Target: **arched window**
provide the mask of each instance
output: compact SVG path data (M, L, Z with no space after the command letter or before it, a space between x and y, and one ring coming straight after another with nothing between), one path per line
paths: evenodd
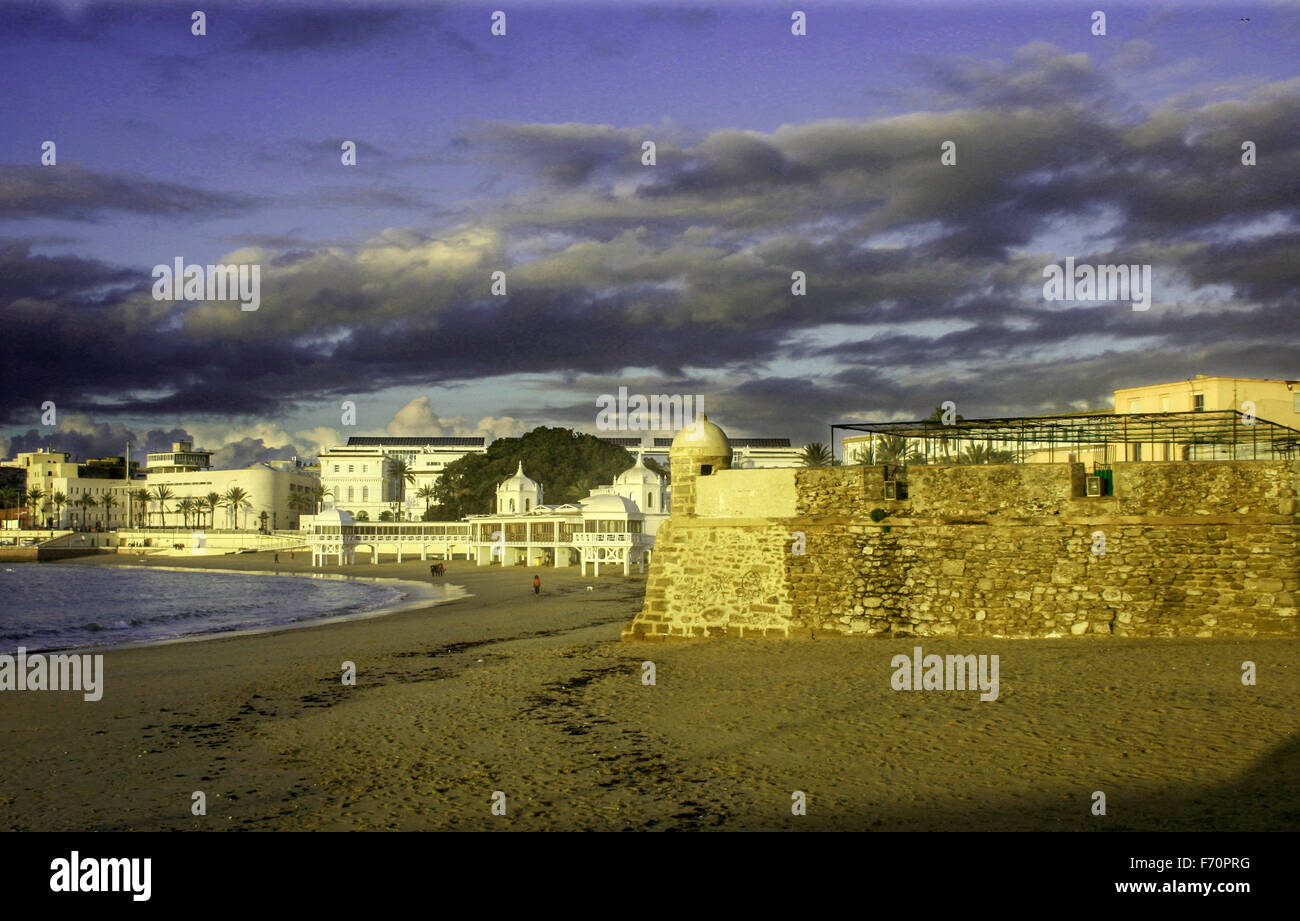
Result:
M514 499L509 499L509 511L512 513L516 511L516 504Z
M524 511L528 511L530 508L530 499L524 498Z
M647 509L652 511L653 507L653 492L647 493Z

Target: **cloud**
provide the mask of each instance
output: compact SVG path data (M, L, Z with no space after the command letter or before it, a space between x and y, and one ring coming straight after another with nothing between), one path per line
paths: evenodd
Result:
M466 132L455 154L492 163L514 191L474 205L456 224L436 229L393 226L362 240L323 243L252 236L237 256L263 265L261 309L246 313L227 303L159 303L148 294L147 268L35 254L30 240L0 245L0 303L8 346L6 424L24 426L44 398L87 411L201 422L209 417L300 418L301 408L398 387L428 388L525 374L562 390L556 412L573 405L576 382L638 377L650 392L672 392L654 381L686 381L767 436L792 429L816 436L823 420L866 413L927 412L945 398L999 415L1093 402L1131 378L1140 355L1143 378L1206 372L1294 378L1300 253L1300 80L1232 87L1198 101L1181 98L1138 106L1087 56L1032 42L1006 60L946 64L931 109L891 117L823 120L759 131L719 130L695 139L670 125L655 128L660 163L651 170L639 164L644 127L491 123ZM1049 304L1042 299L1042 268L1067 256L1091 263L1151 263L1158 283L1150 313L1135 313L1125 304ZM402 407L389 433L510 434L522 411L494 405L480 422L438 417L427 399ZM297 436L243 431L253 450L278 451ZM1242 138L1259 143L1260 166L1240 165ZM942 166L938 153L944 140L956 143L957 167ZM791 294L791 272L806 272L808 295ZM495 270L508 276L505 297L489 291Z
M228 215L250 210L256 200L248 196L211 192L176 183L150 179L139 174L120 172L95 172L75 163L60 163L57 167L0 165L0 219L59 218L78 221L96 220L111 212L178 217L200 214Z
M385 428L387 434L393 436L425 436L484 435L488 441L501 437L512 437L520 435L526 430L522 423L511 417L484 417L475 425L470 425L468 419L462 416L448 418L440 417L434 411L430 400L426 395L413 399L399 410Z

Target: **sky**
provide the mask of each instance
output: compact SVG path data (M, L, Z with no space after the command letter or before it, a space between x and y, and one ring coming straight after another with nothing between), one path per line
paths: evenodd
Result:
M5 456L47 446L81 458L161 449L184 438L216 452L219 467L316 453L355 434L514 436L541 424L596 430L602 394L695 395L730 435L827 442L831 423L921 418L949 399L966 419L1110 407L1113 388L1212 375L1300 378L1300 7L1275 3L704 3L113 3L0 1L0 441ZM1151 266L1152 304L1044 298L1044 268L1070 257L1078 264ZM261 305L155 298L153 268L183 263L260 265ZM206 35L191 34L194 8L206 13ZM792 35L792 10L806 14L806 35ZM505 12L505 35L492 35L493 11ZM505 272L506 294L492 294L492 273ZM356 165L342 163L345 140L356 144ZM804 272L807 293L792 293L793 272ZM55 164L42 164L44 142L55 142Z

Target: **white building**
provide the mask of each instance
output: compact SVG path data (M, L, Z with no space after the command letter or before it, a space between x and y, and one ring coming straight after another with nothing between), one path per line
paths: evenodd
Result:
M127 522L128 491L144 488L143 478L132 463L133 480L126 480L124 457L91 459L84 463L71 462L68 452L38 451L18 453L13 460L0 462L3 466L22 469L26 476L24 498L38 487L42 497L33 523L36 527L59 529L70 528L107 530L125 526ZM55 503L54 497L63 495L63 503Z
M487 452L484 437L380 436L354 436L344 445L334 447L322 453L319 460L321 484L326 491L326 498L335 508L347 510L357 521L378 521L384 512L396 514L401 520L420 521L426 508L426 500L417 496L423 487L436 485L447 465L466 455ZM390 476L394 460L404 460L414 480L400 483Z
M164 472L146 470L146 486L153 497L149 503L150 525L185 526L187 517L176 511L177 503L187 497L200 501L213 492L223 497L233 488L241 488L247 496L237 511L228 504L217 507L215 522L204 504L202 512L188 516L188 525L217 529L259 529L264 525L269 530L297 528L302 514L290 496L298 492L312 497L320 481L314 469L301 465L288 468L265 462L256 462L244 468L183 470ZM171 492L170 497L162 504L156 497L160 486ZM163 504L167 506L165 518L161 513Z
M793 467L802 466L801 454L802 448L792 447L789 438L727 438L732 452L731 464L733 469ZM654 453L666 465L668 457L668 451L673 441L672 437L655 437L654 442Z
M588 498L572 503L545 505L543 486L526 475L521 462L514 474L497 485L493 513L467 516L462 522L417 522L382 523L357 521L344 509L331 509L313 518L310 524L314 564L336 561L342 566L354 562L357 552L368 552L376 564L382 552L395 552L399 563L405 554L418 554L423 559L464 554L482 566L493 564L566 567L591 564L597 576L601 566L619 566L626 575L633 563L645 570L659 525L668 518L669 492L659 475L645 466L640 455L635 465L622 472L612 484L591 489Z

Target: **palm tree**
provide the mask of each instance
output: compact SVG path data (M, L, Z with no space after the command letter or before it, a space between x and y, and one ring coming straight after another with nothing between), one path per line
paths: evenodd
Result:
M880 463L893 466L898 465L904 465L916 454L911 452L908 439L902 436L894 435L883 435L877 440L876 453L877 458Z
M67 495L59 491L55 491L51 497L51 501L55 509L55 524L60 527L62 526L61 509L68 503L68 499Z
M877 464L876 451L874 445L867 444L856 447L853 457L853 462L859 465L872 466Z
M111 513L113 506L118 503L110 491L101 497L100 502L104 509L105 519L105 530L111 528Z
M249 505L248 501L249 497L248 493L240 487L233 486L228 489L223 498L231 509L235 524L235 529L238 530L238 514L240 509Z
M130 492L130 496L131 500L134 504L134 512L136 516L141 522L142 526L147 527L149 514L148 507L151 500L151 496L148 490L144 488L140 488Z
M395 509L399 508L404 501L406 483L414 484L415 477L407 462L401 459L391 459L386 478L397 485L398 496L394 501ZM394 517L400 520L400 512L395 512Z
M935 408L930 415L921 421L937 423L943 426L938 436L939 448L942 452L942 461L949 464L954 460L948 455L949 435L947 431L948 426L943 425L944 410L941 406ZM964 417L959 414L954 414L955 422L964 421ZM928 439L926 448L928 452Z
M190 516L195 510L195 500L189 495L178 500L175 510L183 515L183 526L188 529L190 525Z
M805 445L799 455L801 464L806 467L822 467L835 465L832 451L823 443L816 442Z
M40 486L32 486L27 491L27 504L32 506L32 515L29 523L34 528L38 527L38 523L36 519L39 514L39 507L42 501L45 497L45 493Z
M18 490L13 487L4 487L0 489L0 510L6 511L18 505L19 498Z
M333 497L333 490L324 487L319 484L310 488L310 494L312 498L314 506L314 512L319 513L325 497L328 496Z
M167 511L166 506L166 502L173 498L174 493L169 487L161 484L155 486L153 498L158 502L159 506L162 526L165 528L166 524L165 516Z
M434 485L430 483L426 483L417 490L416 497L425 500L425 511L427 515L429 510L430 502L435 498L436 492Z
M207 506L210 517L209 527L215 529L215 515L217 508L225 504L222 496L216 492L210 492L201 499L201 503Z

